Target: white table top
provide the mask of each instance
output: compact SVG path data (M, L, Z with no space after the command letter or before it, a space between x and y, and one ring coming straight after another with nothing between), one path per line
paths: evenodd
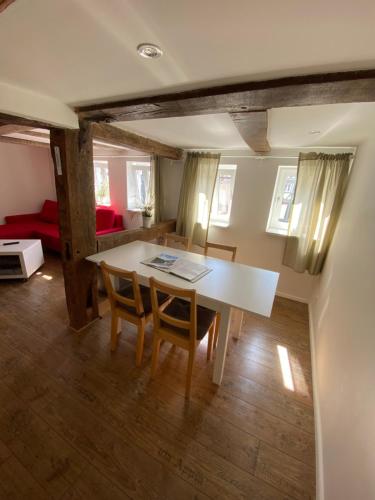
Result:
M13 254L18 254L37 244L41 244L41 239L20 239L14 238L12 239L0 239L0 253ZM19 242L18 244L10 245L2 245L8 242Z
M98 264L103 260L108 264L117 268L137 272L141 284L148 284L148 279L152 276L159 280L177 287L195 289L197 293L197 299L199 304L211 307L216 305L231 306L245 311L257 313L266 316L270 316L275 295L279 274L274 272L237 263L171 248L140 241L136 241L131 243L89 256L87 260ZM141 263L145 259L154 257L163 252L179 256L207 266L213 270L193 284L183 279L161 271Z

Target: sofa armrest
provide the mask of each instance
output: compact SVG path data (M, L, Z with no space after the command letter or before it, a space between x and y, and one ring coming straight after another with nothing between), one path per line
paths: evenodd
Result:
M125 229L123 222L123 216L119 214L115 214L114 228L119 228L121 230Z
M5 222L9 224L18 223L25 223L37 221L39 220L39 213L33 213L31 214L26 214L9 216L5 216Z

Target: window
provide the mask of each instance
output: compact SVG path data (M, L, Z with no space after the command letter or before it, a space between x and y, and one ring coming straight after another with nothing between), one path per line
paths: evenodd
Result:
M283 235L287 235L289 220L291 213L297 177L297 166L280 166L278 170L269 217L267 225L267 232L279 234Z
M110 205L111 203L110 197L109 182L108 161L94 161L95 190L95 197L97 205Z
M135 209L142 209L148 200L150 187L151 167L150 162L145 162L127 161L127 191L128 209L134 210Z
M211 224L225 227L229 225L231 210L237 165L219 165L216 182L213 198L210 219Z

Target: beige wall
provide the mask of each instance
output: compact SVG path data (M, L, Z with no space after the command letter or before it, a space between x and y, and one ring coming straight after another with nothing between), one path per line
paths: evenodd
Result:
M375 198L374 194L375 178L375 143L368 143L360 147L354 166L342 213L326 263L310 307L316 420L319 481L319 498L327 500L369 500L375 498L375 279Z
M38 212L40 210L45 199L56 199L55 187L52 160L49 149L45 148L4 143L0 143L0 224L4 223L4 216L9 215Z
M227 158L222 157L221 164L237 164L237 171L230 226L225 228L211 226L209 230L209 241L238 246L238 261L254 266L269 269L280 273L278 288L278 293L293 298L307 302L310 298L316 278L306 274L299 274L282 265L282 259L285 240L283 236L271 235L265 232L277 171L279 165L296 165L297 160L240 158L239 157ZM183 168L183 161L175 162L164 159L163 166L163 177L164 210L163 215L168 218L176 216ZM242 155L249 155L249 151L244 151ZM234 154L227 151L222 155ZM235 153L240 156L241 152Z

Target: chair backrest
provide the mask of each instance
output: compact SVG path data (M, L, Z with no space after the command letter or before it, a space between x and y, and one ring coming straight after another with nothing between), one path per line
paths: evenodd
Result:
M105 263L104 261L100 261L100 265L102 272L104 282L111 308L121 305L121 304L134 309L138 318L144 314L144 310L138 279L137 273L118 269ZM133 294L133 298L124 297L117 292L113 284L115 277L128 281L130 286L132 286Z
M208 250L208 248L212 248L230 252L232 253L231 261L234 262L236 257L237 247L226 245L218 244L214 243L206 242L204 250L204 255L207 256Z
M171 243L177 243L181 244L187 252L190 248L190 241L188 237L181 236L173 233L166 233L164 236L164 242L166 246L171 246Z
M154 326L155 330L163 329L169 331L173 335L176 335L176 331L172 327L190 331L189 332L189 341L195 345L197 336L197 313L196 290L184 289L165 284L152 277L150 279L150 287ZM181 298L190 303L189 320L182 320L165 313L164 310L169 303L159 304L157 291L163 292L173 298ZM169 330L168 326L172 328Z

